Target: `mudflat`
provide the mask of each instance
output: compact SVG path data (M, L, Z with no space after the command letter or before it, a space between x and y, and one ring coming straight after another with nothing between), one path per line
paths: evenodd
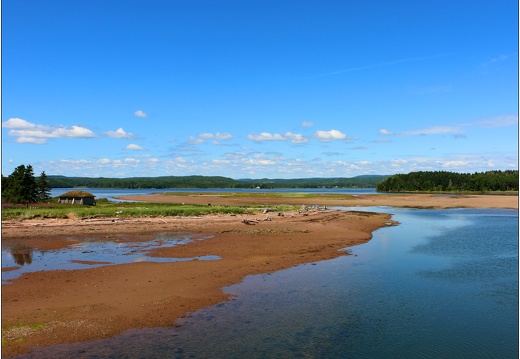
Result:
M204 240L195 240L183 245L153 250L150 256L176 258L192 258L204 256L219 256L219 260L196 260L164 263L144 262L104 266L79 270L61 270L27 273L7 284L2 284L2 356L24 353L34 346L81 341L110 337L128 329L175 325L176 320L191 312L230 299L221 291L223 287L240 282L245 276L277 271L296 265L329 259L348 254L340 249L367 242L372 236L373 231L384 226L397 225L387 214L367 213L325 209L332 206L398 206L447 208L456 207L518 208L518 196L461 196L453 197L422 195L384 195L337 198L274 198L243 197L229 198L213 194L205 195L127 197L129 199L147 201L237 205L312 204L320 207L280 214L259 212L246 215L210 215L198 217L165 217L91 221L78 219L10 221L2 223L2 243L19 242L38 251L63 248L86 239L128 241L154 239L157 234L174 233L189 233Z

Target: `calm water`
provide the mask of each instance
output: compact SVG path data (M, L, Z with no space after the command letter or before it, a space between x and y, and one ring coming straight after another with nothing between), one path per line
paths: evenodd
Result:
M97 199L102 198L106 198L113 201L117 201L117 196L140 195L149 195L158 192L182 192L205 193L239 192L252 193L276 192L293 193L301 193L299 192L322 194L330 193L341 194L350 194L354 195L359 194L377 194L375 188L355 188L351 189L339 188L329 189L325 188L321 189L274 189L270 190L260 189L241 189L227 188L217 189L213 188L207 189L195 189L191 188L185 189L180 188L166 189L123 189L89 188L83 189L93 194ZM51 191L51 197L56 197L69 191L78 188L53 188Z
M114 338L83 343L55 346L32 352L28 357L69 358L361 358L518 358L518 210L417 210L380 207L367 210L393 213L400 226L382 228L374 233L374 238L366 244L350 248L351 255L332 260L303 265L275 273L248 277L242 283L226 288L226 292L236 295L230 301L195 312L192 316L179 322L181 327L128 331Z
M1 259L2 268L16 268L2 273L2 284L9 284L11 280L18 278L24 273L54 270L70 270L83 269L101 266L140 262L174 262L192 260L218 260L219 256L204 256L192 258L164 258L148 256L148 253L158 248L169 247L183 244L195 240L204 240L207 236L187 234L180 234L172 235L164 234L150 238L150 235L135 236L134 241L130 242L119 241L117 236L109 236L94 237L76 244L71 237L71 244L65 248L54 250L37 250L24 244L23 239L19 241L10 241L2 244Z

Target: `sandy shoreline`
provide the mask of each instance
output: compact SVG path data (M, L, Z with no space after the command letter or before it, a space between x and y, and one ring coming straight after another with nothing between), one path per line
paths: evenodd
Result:
M131 328L171 326L176 319L196 310L229 299L220 289L239 282L248 275L272 272L300 264L334 258L346 254L339 249L367 242L375 229L394 224L389 215L327 210L315 210L304 213L292 212L281 216L270 214L271 221L265 220L267 215L262 213L244 216L212 215L201 217L170 217L88 222L80 220L37 220L2 223L2 245L17 241L40 250L62 248L88 237L122 241L142 240L143 236L153 239L157 233L189 233L212 237L184 245L156 250L152 255L161 257L188 258L211 255L220 256L221 260L162 263L145 262L107 266L71 271L51 271L26 274L7 285L2 285L2 352L3 356L26 352L32 346L81 341L109 337ZM189 196L147 196L139 200L151 201L239 205L280 204L315 204L323 206L392 206L449 208L454 207L518 208L518 196L476 196L448 197L424 195L368 195L345 199L321 199L317 196L311 199L236 198L232 201L226 197L193 195ZM243 216L253 221L249 224L242 223Z

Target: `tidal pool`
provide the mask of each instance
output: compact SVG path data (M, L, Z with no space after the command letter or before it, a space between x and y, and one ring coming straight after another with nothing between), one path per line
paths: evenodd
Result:
M225 292L233 294L232 300L197 311L177 323L180 327L130 330L112 338L87 342L36 348L22 358L325 358L518 358L518 211L481 209L425 210L382 207L364 210L392 213L400 224L375 231L371 242L347 249L352 255L296 267L270 274L249 276L241 283L225 288Z
M23 273L50 270L73 270L90 268L100 266L139 262L169 262L195 260L217 260L219 256L206 256L191 258L160 258L147 255L156 248L170 247L187 243L193 240L202 240L209 237L196 236L189 234L163 234L154 237L154 239L145 238L141 241L137 240L125 241L124 236L120 239L116 237L102 239L95 237L68 246L57 250L41 250L25 245L23 241L15 242L11 241L7 244L2 244L2 269L7 268L12 270L2 272L2 284L7 284L10 280L20 277Z

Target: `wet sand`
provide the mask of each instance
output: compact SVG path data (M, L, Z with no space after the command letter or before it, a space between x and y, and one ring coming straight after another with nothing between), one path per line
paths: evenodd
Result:
M170 217L99 221L69 220L37 220L2 223L2 245L17 241L39 250L62 248L86 238L123 241L142 240L142 235L149 235L150 241L158 233L190 233L212 237L175 247L155 250L152 255L161 257L184 258L213 255L220 256L220 260L157 263L143 262L70 271L55 271L28 273L8 284L2 285L2 356L27 352L32 346L82 341L113 336L131 328L172 326L178 318L198 309L229 300L220 288L240 282L247 275L273 272L296 265L334 258L347 253L340 249L370 241L373 231L384 226L395 225L389 215L329 210L311 210L300 213L296 211L279 216L275 213L246 215L211 215L200 217ZM459 207L518 208L518 196L486 196L444 197L424 195L361 196L354 198L320 200L319 195L311 199L237 198L233 201L220 196L147 196L139 200L151 201L238 205L313 204L323 206L388 205L418 207ZM250 224L243 223L245 217Z

